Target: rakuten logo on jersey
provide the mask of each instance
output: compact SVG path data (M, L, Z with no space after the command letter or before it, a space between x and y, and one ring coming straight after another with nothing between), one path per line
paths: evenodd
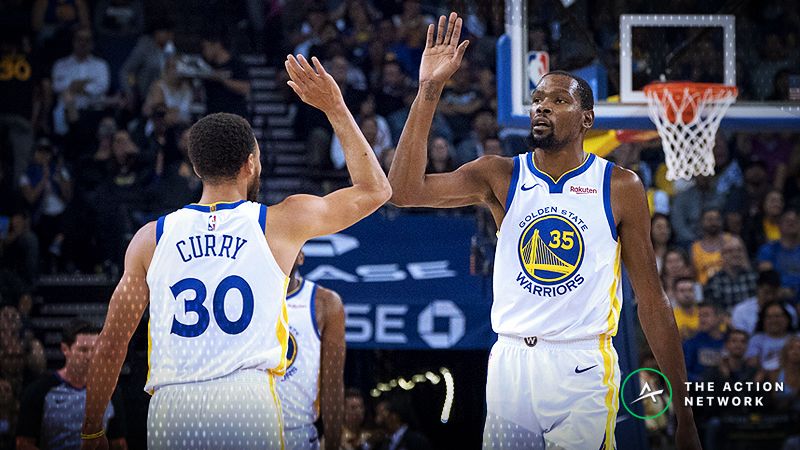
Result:
M570 191L571 193L580 194L596 194L598 193L597 189L593 188L578 186L570 186Z

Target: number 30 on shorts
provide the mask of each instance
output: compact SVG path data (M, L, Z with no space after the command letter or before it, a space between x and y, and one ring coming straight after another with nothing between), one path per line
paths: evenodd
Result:
M254 298L252 290L248 283L242 278L234 274L223 279L215 290L213 297L213 308L215 321L223 332L233 335L238 334L245 330L251 321L254 307ZM182 293L186 291L194 291L195 297L191 300L184 300L186 313L195 312L198 316L198 321L194 324L188 325L179 321L174 316L170 332L183 337L197 337L207 330L210 320L209 310L202 304L206 300L207 290L203 282L195 278L185 278L169 288L176 299ZM237 289L241 293L243 304L241 317L235 321L230 321L226 315L224 305L226 294L232 289Z

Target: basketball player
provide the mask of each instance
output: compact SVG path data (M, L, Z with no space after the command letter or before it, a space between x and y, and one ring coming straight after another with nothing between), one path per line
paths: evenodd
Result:
M699 444L691 410L683 405L686 377L680 341L670 306L658 280L649 231L649 215L643 186L635 174L583 151L583 140L594 119L592 91L586 82L563 71L544 76L532 95L531 132L533 151L513 158L486 155L450 173L425 175L426 143L434 113L444 85L459 66L469 41L458 44L462 21L452 12L449 18L440 17L436 34L430 25L420 68L419 90L400 140L389 176L394 192L391 201L400 206L431 207L458 207L482 203L490 208L499 230L493 278L494 299L491 315L493 330L500 335L489 356L484 449L517 448L613 449L620 375L611 337L616 334L621 304L620 260L625 262L638 299L640 320L652 349L675 392L674 410L678 418L677 441L680 448L699 448Z
M283 448L280 405L275 394L275 377L285 373L288 336L285 299L289 274L304 241L342 230L375 211L390 198L391 190L374 154L346 106L336 82L314 57L314 69L303 57L288 57L285 65L292 81L288 83L303 101L325 113L342 142L353 185L322 197L296 194L269 208L255 202L259 188L260 150L249 124L239 116L215 113L200 120L190 130L189 157L204 186L200 201L141 227L127 249L124 274L110 301L106 322L98 340L88 379L83 448L107 448L101 417L115 386L130 338L149 302L149 371L145 389L152 394L148 417L148 448L216 449Z
M321 412L324 428L324 449L340 450L344 411L344 393L343 372L345 356L345 328L344 307L338 294L300 276L299 268L304 262L304 255L301 250L292 269L286 300L288 313L289 337L286 372L278 381L277 387L283 411L284 433L287 450L320 449L320 443L314 423Z

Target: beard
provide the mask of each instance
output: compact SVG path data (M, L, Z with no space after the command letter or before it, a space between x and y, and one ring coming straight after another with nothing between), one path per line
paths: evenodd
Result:
M247 196L247 200L253 202L258 202L258 197L260 190L260 176L255 176L248 186Z
M533 129L531 129L528 139L528 144L531 149L540 148L545 151L559 148L565 145L563 141L556 139L555 134L555 128L551 127L550 133L541 136L535 135Z

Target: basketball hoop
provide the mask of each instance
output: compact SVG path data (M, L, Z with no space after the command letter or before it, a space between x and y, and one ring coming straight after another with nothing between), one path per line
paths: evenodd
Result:
M714 174L714 159L713 152L716 134L722 119L729 106L734 102L737 95L737 87L720 84L685 82L666 82L664 83L652 83L644 87L644 92L647 98L650 118L655 124L662 141L667 169L666 178L671 181L681 178L688 180L697 175L705 175L709 176Z

